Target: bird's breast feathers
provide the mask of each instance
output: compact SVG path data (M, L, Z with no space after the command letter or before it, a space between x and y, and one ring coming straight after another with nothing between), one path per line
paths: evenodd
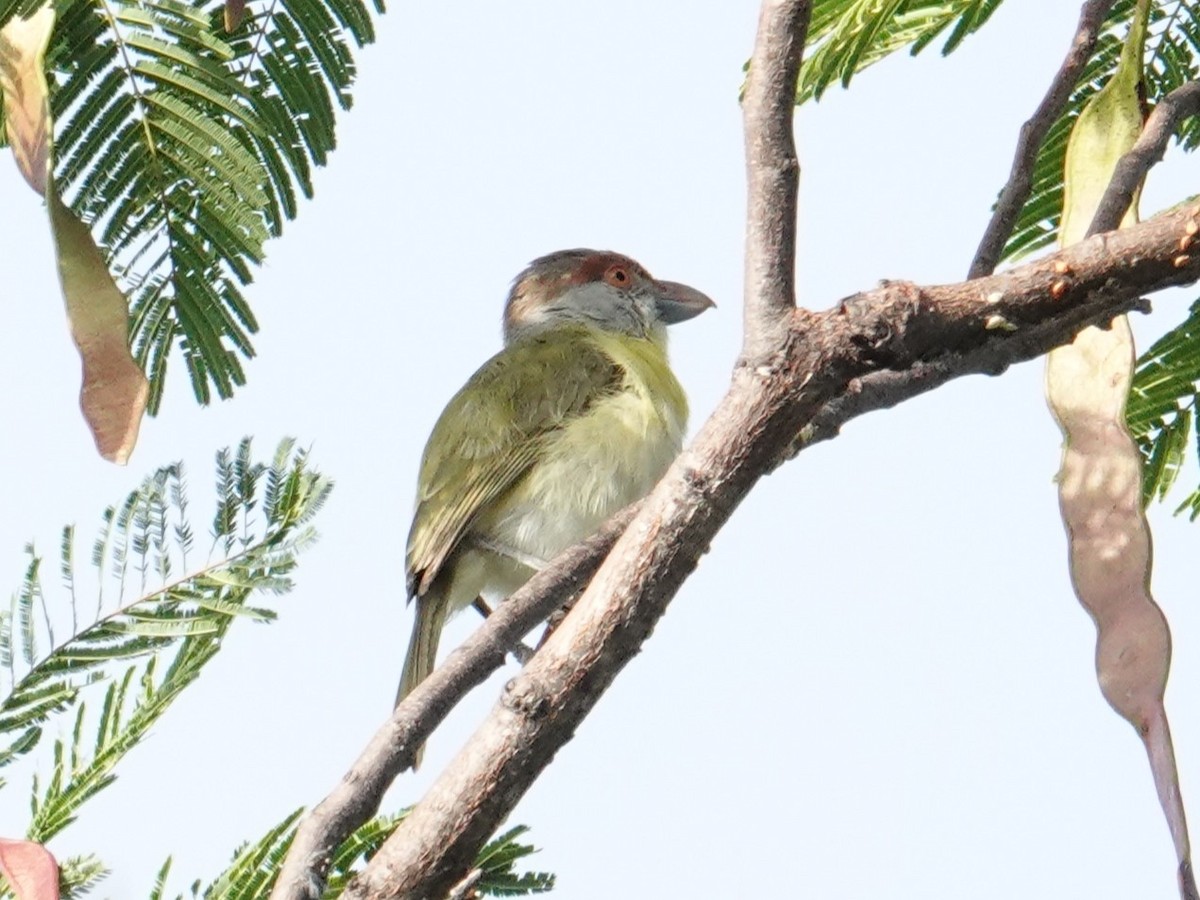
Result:
M547 437L542 456L494 513L491 521L478 523L501 542L545 561L595 531L612 513L647 494L680 452L688 415L686 396L667 363L664 341L598 333L590 339L618 364L624 375L617 387L596 397L581 414Z

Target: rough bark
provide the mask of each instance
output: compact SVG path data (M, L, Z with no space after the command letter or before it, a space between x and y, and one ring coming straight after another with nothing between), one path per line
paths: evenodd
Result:
M493 611L477 631L451 653L396 709L374 736L335 788L301 821L270 896L274 898L320 898L323 894L330 860L338 847L360 826L377 814L384 794L399 774L414 764L415 754L460 699L502 665L506 654L519 644L521 638L580 590L592 576L637 508L636 504L615 515L595 536L565 552Z

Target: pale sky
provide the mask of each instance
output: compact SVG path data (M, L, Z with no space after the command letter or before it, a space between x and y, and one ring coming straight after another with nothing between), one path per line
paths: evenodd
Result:
M199 410L176 359L162 417L147 422L129 467L115 468L96 457L77 410L78 362L66 330L43 211L10 162L0 163L5 212L0 249L11 318L0 336L10 387L0 404L9 431L0 468L0 574L16 589L26 540L53 553L62 523L75 522L86 548L101 514L157 466L184 459L197 529L210 521L212 453L250 433L265 458L283 435L295 435L338 486L317 523L324 538L306 553L276 625L236 627L225 650L118 772L120 777L51 848L60 855L95 850L115 871L96 896L145 897L163 857L175 854L175 891L218 872L235 846L328 792L390 710L412 619L403 601L403 553L420 451L439 410L468 375L499 346L499 315L509 281L533 256L575 245L617 250L715 297L720 309L673 330L672 359L693 403L693 431L720 399L739 345L744 183L738 85L752 42L757 3L476 3L399 3L379 22L380 42L361 54L361 79L330 167L317 175L317 197L276 243L248 296L262 324L246 386L232 401ZM558 873L560 898L1113 898L1174 898L1174 856L1139 740L1105 704L1094 681L1094 629L1071 593L1053 483L1060 439L1041 396L1041 362L996 377L962 380L895 410L869 415L765 479L721 533L653 636L513 814L543 850L529 865ZM801 303L820 309L885 277L944 283L962 278L1009 164L1018 126L1036 105L1070 41L1078 4L1011 0L951 58L897 56L798 116L802 174L799 274ZM1200 616L1193 559L1200 529L1155 506L1156 596L1173 624L1175 659L1168 699L1185 796L1200 822ZM432 739L422 772L397 780L386 810L412 803L492 706L505 674L475 692ZM1195 190L1178 159L1156 171L1142 204L1148 214ZM1195 291L1156 297L1156 315L1134 322L1144 345L1181 319ZM25 784L5 788L0 833L23 830L28 808ZM445 650L478 621L464 614L447 631Z

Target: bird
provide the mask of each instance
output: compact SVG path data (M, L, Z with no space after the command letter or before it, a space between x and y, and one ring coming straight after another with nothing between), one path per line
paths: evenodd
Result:
M647 494L680 452L688 418L688 399L668 363L666 327L693 318L716 304L704 293L681 283L657 280L633 258L609 251L570 248L534 259L513 281L503 312L503 348L482 365L448 403L430 433L420 465L415 510L406 547L406 588L417 610L397 697L397 706L433 669L442 631L448 617L484 596L506 598L560 552L589 536L612 514Z

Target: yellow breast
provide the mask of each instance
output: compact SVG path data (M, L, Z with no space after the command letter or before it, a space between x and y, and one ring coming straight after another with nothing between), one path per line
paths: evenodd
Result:
M545 561L595 531L608 516L648 493L681 450L688 414L686 396L668 365L664 335L641 339L597 331L587 338L619 365L625 375L619 389L598 398L583 414L558 431L547 443L545 455L513 490L487 528L501 543Z

